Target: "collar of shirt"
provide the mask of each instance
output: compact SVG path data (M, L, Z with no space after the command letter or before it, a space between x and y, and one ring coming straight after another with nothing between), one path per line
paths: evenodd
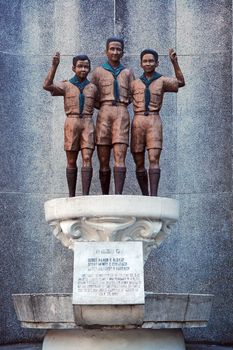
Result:
M86 79L82 82L79 81L77 76L76 75L74 76L68 81L74 85L82 91L90 82L88 79Z

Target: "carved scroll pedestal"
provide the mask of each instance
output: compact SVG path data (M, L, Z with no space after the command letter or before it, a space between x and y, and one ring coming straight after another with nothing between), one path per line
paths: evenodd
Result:
M207 325L212 302L212 295L186 294L162 294L145 292L140 289L143 284L143 260L139 250L143 247L144 263L152 249L158 247L170 232L170 226L178 220L179 212L178 202L172 199L155 197L137 196L84 196L86 197L64 198L51 200L45 203L45 212L46 220L52 227L54 235L65 247L74 250L75 259L74 282L74 294L19 294L13 296L16 312L22 326L30 328L43 328L48 330L43 343L43 350L93 350L117 349L137 350L181 350L185 349L184 341L181 329L185 327L202 327ZM140 265L140 256L141 260L142 271L135 269L134 263ZM138 287L140 297L136 297ZM132 245L128 242L139 242ZM88 250L92 252L88 256Z

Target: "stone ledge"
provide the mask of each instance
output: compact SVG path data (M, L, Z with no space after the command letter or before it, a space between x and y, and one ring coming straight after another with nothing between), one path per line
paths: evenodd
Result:
M18 319L21 323L22 327L29 328L56 329L70 329L84 327L106 327L136 328L138 327L155 329L166 328L206 327L208 321L212 304L212 300L213 296L209 294L192 294L146 293L145 305L79 305L75 314L72 303L72 294L17 294L13 295L13 299Z
M50 200L45 203L45 216L47 223L56 220L65 220L84 217L125 217L132 216L141 218L142 217L149 217L153 219L157 219L168 220L172 222L176 222L179 216L179 207L178 202L174 199L162 197L153 197L133 195L100 195L94 196L88 195L90 196L81 196L69 198L59 198Z

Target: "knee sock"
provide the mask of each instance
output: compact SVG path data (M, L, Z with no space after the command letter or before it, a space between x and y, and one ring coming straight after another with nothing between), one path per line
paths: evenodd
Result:
M150 195L153 196L157 196L159 180L160 180L160 169L149 169L149 173L150 187Z
M75 197L76 186L77 178L77 168L66 168L66 174L68 186L69 192L69 197Z
M89 195L89 192L92 178L93 172L93 168L91 167L82 167L81 171L82 181L82 195Z
M148 177L146 169L142 170L144 171L136 171L136 177L140 187L142 194L147 196L149 195L148 186Z
M110 169L105 171L100 170L99 173L99 177L101 185L102 193L103 194L109 194L110 181L111 177L111 171Z
M126 174L126 168L124 167L114 167L114 174L115 190L115 194L122 194L125 180Z

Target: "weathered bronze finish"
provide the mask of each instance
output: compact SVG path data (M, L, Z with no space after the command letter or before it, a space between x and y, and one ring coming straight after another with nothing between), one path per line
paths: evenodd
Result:
M150 196L157 196L158 187L160 176L160 168L159 163L162 146L162 124L159 112L162 106L164 92L178 92L178 88L185 86L185 81L181 70L179 66L176 53L173 49L169 49L169 56L174 68L176 78L165 77L155 71L159 64L157 52L148 48L142 52L140 57L141 61L141 66L144 72L142 76L131 83L131 91L133 100L134 118L132 123L131 144L131 149L136 167L136 176L143 195L148 195L148 179L147 172L145 168L145 149L148 152L149 168Z
M53 82L60 60L60 53L58 52L53 56L52 65L44 82L43 88L51 93L52 96L64 96L64 109L66 114L66 118L64 128L64 148L66 152L67 162L67 167L66 172L69 191L69 196L71 197L75 196L77 176L77 166L76 164L79 152L81 149L82 159L82 167L81 171L82 185L82 195L88 195L91 183L92 175L92 157L95 145L94 144L94 134L95 130L92 118L95 103L97 100L97 90L96 86L87 80L87 76L90 70L90 59L85 55L80 55L73 58L73 64L72 69L75 74L75 76L68 81Z
M97 117L96 130L96 140L97 150L100 166L100 181L103 194L108 194L110 182L110 168L109 164L111 155L111 150L113 147L114 163L115 194L122 194L126 173L125 161L127 149L129 142L129 129L130 121L129 114L127 110L127 106L130 102L130 85L134 78L132 71L123 67L120 62L123 55L124 43L122 39L116 38L108 38L106 45L106 53L108 62L97 68L93 71L92 81L98 89L100 106L100 110Z

